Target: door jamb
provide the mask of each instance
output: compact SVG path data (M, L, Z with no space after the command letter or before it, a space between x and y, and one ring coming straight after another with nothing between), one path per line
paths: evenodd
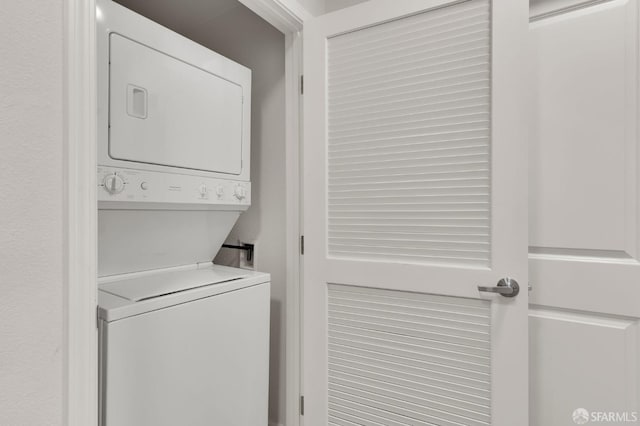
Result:
M300 247L300 240L302 232L301 186L301 151L302 144L301 125L302 114L301 105L302 41L301 32L285 33L285 73L286 99L285 103L286 125L286 237L286 272L285 335L285 373L286 379L285 426L300 426L300 412L299 401L301 393L301 338L302 300L301 285L302 259Z
M64 171L64 209L64 271L65 275L64 308L63 424L70 426L97 425L98 414L97 335L96 313L97 297L97 211L96 164L97 158L95 28L95 0L70 0L65 2L64 15L65 40L64 47Z
M96 27L95 0L67 0L64 8L65 30L64 59L65 199L64 256L65 260L64 335L63 424L70 426L96 426L98 422L98 363L96 311L97 305L97 188L96 182L97 154ZM286 336L286 425L293 426L299 425L298 399L300 394L300 254L299 250L300 222L300 117L299 78L301 73L302 45L300 32L304 21L312 16L298 2L290 0L239 0L285 35L286 157L286 290L287 298L285 312Z

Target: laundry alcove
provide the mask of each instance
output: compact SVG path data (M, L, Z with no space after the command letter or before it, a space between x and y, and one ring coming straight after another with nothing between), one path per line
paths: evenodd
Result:
M285 360L286 336L285 319L286 293L286 197L285 184L286 172L285 35L242 4L236 0L222 0L218 1L192 0L181 2L163 0L150 2L141 0L122 0L116 2L252 70L251 149L251 207L241 215L225 242L231 246L249 242L255 246L252 268L271 274L270 392L269 419L272 424L284 424L286 392ZM148 227L148 238L140 238L136 251L158 252L157 241L181 241L175 247L185 247L186 235L201 249L209 244L214 263L229 266L244 267L246 254L240 251L226 248L217 251L217 245L210 243L218 237L199 212L148 212L140 220L146 222L148 217L159 226ZM115 242L109 243L100 230L100 256L103 260L115 251ZM101 212L99 216L99 230L105 229L105 222L123 221ZM158 237L155 230L163 224L167 230L164 239ZM189 255L176 251L175 258Z

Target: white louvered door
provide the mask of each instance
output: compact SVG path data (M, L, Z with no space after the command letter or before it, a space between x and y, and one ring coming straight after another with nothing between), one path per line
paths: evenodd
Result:
M528 2L524 0L374 0L304 22L304 169L303 382L305 426L404 425L472 425L525 426L528 420L527 301L527 163L525 89ZM478 291L478 285L493 286L504 276L519 280L522 291L512 298Z

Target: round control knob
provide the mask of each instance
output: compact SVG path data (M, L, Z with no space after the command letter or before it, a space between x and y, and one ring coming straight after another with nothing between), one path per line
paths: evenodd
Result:
M106 176L103 182L105 190L112 194L117 194L123 191L125 186L124 180L118 175L114 173Z
M199 192L202 197L204 197L207 195L208 191L208 189L206 185L205 184L201 184L199 187Z
M244 199L246 196L246 188L240 185L239 185L235 187L234 194L237 199L240 200Z
M222 197L224 194L224 187L221 185L220 185L216 187L216 194L218 197Z

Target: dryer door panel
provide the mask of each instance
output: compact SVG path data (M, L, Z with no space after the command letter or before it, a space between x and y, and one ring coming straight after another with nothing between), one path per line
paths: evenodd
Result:
M109 156L114 159L237 175L241 173L243 92L241 86L170 56L112 32L110 36L110 112Z

